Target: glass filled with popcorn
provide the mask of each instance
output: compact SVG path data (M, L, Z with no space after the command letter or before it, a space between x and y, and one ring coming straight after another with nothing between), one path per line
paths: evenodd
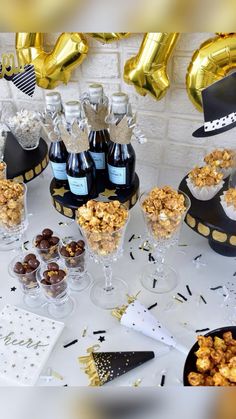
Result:
M5 122L8 127L23 149L28 151L36 149L38 147L41 134L41 124L39 116L37 112L29 110L24 109L8 117Z
M100 279L92 286L90 296L94 304L104 309L112 309L126 302L127 288L126 283L121 279L113 276L111 264L123 255L123 244L125 232L129 219L129 215L128 211L119 201L101 202L91 200L77 210L77 222L84 237L86 242L87 248L91 258L97 263L99 263L103 265L104 278Z
M182 224L186 214L191 205L190 200L182 191L177 191L168 185L163 187L156 187L147 193L143 193L140 198L140 204L149 240L153 248L154 261L145 266L141 276L141 282L144 287L150 291L156 293L166 293L172 290L177 286L178 280L178 275L176 271L165 262L166 251L172 246L177 245Z
M4 179L0 181L0 250L7 250L19 247L22 241L24 233L28 225L27 213L26 200L27 189L25 184L23 183L14 182L13 180L8 180Z

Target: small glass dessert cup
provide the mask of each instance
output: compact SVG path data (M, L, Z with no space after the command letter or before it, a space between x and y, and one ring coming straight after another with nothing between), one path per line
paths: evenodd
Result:
M86 253L85 244L83 240L75 241L77 240L71 237L61 239L59 247L59 254L65 265L68 271L68 280L69 286L72 291L80 292L88 288L91 283L91 275L87 272Z
M155 261L146 265L141 275L141 282L144 287L151 292L160 294L172 291L178 285L178 275L176 271L165 262L166 251L172 246L177 245L181 228L187 212L191 204L189 197L181 191L177 191L184 196L185 211L181 214L170 217L164 214L150 214L145 211L143 207L143 203L148 197L149 193L143 193L140 197L140 204L149 240L153 248L153 253Z
M51 261L59 259L59 251L58 253L59 245L59 240L60 242L59 236L50 229L47 228L43 230L41 234L36 235L33 240L33 245L35 250L43 262L47 263Z
M37 273L40 267L40 262L33 264L34 268L28 269L30 268L24 269L26 265L24 261L27 255L27 253L22 252L15 257L11 262L9 266L9 272L11 276L17 278L19 282L21 289L23 293L23 300L25 305L30 308L37 308L43 305L45 301L42 296L40 288L37 281ZM35 259L36 262L36 256Z
M37 273L37 280L46 300L48 303L47 307L49 315L55 318L60 319L64 318L70 315L74 309L74 302L69 295L68 290L68 281L67 270L63 264L54 262L50 262L49 264L41 264L41 266Z
M111 232L93 232L81 228L81 230L85 239L90 256L94 261L96 263L102 264L104 275L105 277L95 282L91 289L90 296L93 303L103 309L112 309L125 303L127 297L128 289L127 284L122 279L113 276L111 264L116 261L123 255L123 245L125 232L129 219L128 217L123 227L118 230Z
M26 203L27 189L26 185L23 183L15 182L12 180L8 180L4 179L0 181L0 251L8 251L16 248L20 248L22 243L24 234L28 226L27 207Z
M6 179L7 177L7 164L2 160L0 160L0 180Z

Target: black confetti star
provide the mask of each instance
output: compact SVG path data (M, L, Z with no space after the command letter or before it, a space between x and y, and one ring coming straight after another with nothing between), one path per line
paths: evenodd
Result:
M102 343L103 342L105 341L105 337L104 336L100 336L98 340Z
M17 288L15 286L10 289L12 290L10 291L15 292Z

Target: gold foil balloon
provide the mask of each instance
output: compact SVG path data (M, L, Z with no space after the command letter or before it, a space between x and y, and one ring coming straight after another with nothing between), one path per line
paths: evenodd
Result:
M74 32L75 33L62 33L57 40L52 52L48 53L43 50L43 33L16 33L16 48L18 59L20 65L33 64L35 68L37 85L46 89L52 89L61 83L67 83L71 77L71 73L86 57L88 50L88 46L86 40L82 34Z
M130 34L129 32L125 33L88 33L89 36L103 43L110 43L115 41L119 41L121 39L126 38L131 35Z
M137 92L142 95L151 94L156 100L160 100L165 94L170 84L167 72L167 63L179 37L179 33L149 33L145 35L137 56L133 57L126 62L124 70L124 79L126 83L133 84Z
M201 91L213 83L224 77L232 70L236 67L236 34L219 33L219 36L208 40L201 45L199 49L195 51L187 71L186 82L187 91L190 99L196 108L200 111L202 111L202 102Z

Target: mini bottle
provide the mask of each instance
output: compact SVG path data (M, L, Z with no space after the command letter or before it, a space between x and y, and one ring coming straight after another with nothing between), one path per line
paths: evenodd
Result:
M108 101L103 92L103 88L101 84L90 84L88 91L88 100L84 104L84 110L90 127L89 140L90 147L89 151L92 158L95 164L96 170L98 175L107 175L107 165L106 161L107 159L108 147L110 140L109 134L105 120L108 112Z
M68 144L65 137L64 139L68 152L68 156L66 170L70 191L77 199L85 201L94 197L96 189L95 179L96 173L95 165L89 153L88 148L89 150L88 135L86 129L81 127L79 129L81 114L81 108L79 102L70 102L65 105L65 116L67 124L68 135L70 136ZM76 130L77 134L74 134L73 127L73 122L76 122Z
M65 146L63 142L60 137L59 130L58 132L58 140L52 141L49 150L49 158L51 165L54 177L58 186L67 185L66 162L67 162L68 154ZM46 95L46 113L52 116L53 115L60 114L62 111L61 95L57 92L52 92L47 94Z
M128 118L131 113L131 109L128 97L125 93L116 93L112 95L111 102L111 116L113 120L110 124L110 135L112 143L109 149L107 160L108 166L109 181L117 188L128 188L133 185L135 177L135 167L136 159L135 152L131 143L132 130L128 125Z

